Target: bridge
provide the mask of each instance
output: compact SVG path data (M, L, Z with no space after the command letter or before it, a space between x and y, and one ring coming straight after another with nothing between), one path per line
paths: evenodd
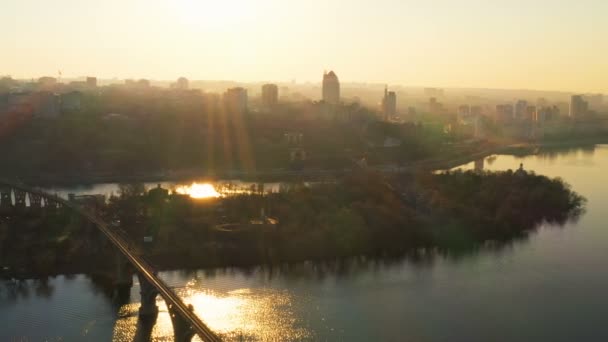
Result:
M194 335L198 335L203 341L220 341L218 336L197 317L191 305L186 305L177 294L162 281L153 267L131 247L126 239L97 216L93 212L74 203L31 187L11 181L0 178L0 206L12 205L11 191L15 198L14 206L25 207L25 199L27 195L30 200L30 206L40 207L43 198L45 206L65 207L94 224L116 248L120 253L136 271L140 284L141 303L139 312L140 316L155 316L159 313L156 304L156 298L159 294L166 302L173 326L175 342L190 341ZM119 275L125 283L130 283L132 279L132 274L119 265Z

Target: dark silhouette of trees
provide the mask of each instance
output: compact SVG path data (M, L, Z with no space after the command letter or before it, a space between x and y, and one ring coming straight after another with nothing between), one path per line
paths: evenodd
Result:
M124 230L134 242L141 244L142 236L152 236L155 243L145 250L149 259L162 268L244 265L316 259L323 260L360 255L389 257L421 250L458 251L474 250L491 241L497 246L526 235L543 222L561 224L583 212L585 200L560 179L552 179L523 171L514 172L480 173L458 171L440 174L427 173L387 176L379 173L359 171L334 182L311 184L293 183L276 193L265 193L256 185L250 191L222 198L194 200L184 196L158 191L146 194L142 184L122 184L118 196L113 196L101 213L118 229ZM77 226L85 223L68 216L57 215L43 219L23 216L1 221L0 251L10 260L47 274L79 255L91 255L83 241L87 236L77 234ZM23 251L32 249L36 252L24 255Z

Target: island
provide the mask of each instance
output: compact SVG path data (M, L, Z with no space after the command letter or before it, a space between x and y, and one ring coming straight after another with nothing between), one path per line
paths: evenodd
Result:
M309 260L326 260L356 256L379 257L396 257L421 253L463 253L488 244L501 245L527 235L542 223L562 224L577 217L584 210L585 200L560 179L552 179L526 171L522 168L503 172L465 171L402 173L390 175L363 169L331 182L304 183L288 182L277 192L264 191L263 185L253 186L248 191L238 190L229 195L196 199L158 187L148 190L141 183L122 184L119 193L106 201L91 196L73 200L94 211L132 243L133 247L159 269L178 269L276 264ZM110 268L116 251L92 225L64 209L17 210L3 207L0 217L0 260L5 271L30 277L66 273L91 273Z

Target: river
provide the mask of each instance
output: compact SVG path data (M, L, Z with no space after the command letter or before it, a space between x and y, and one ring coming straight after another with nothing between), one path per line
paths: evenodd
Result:
M499 248L486 248L458 257L435 257L423 260L353 260L349 262L320 264L304 263L290 267L163 272L160 276L177 291L214 330L235 339L353 341L607 341L608 337L605 319L608 315L608 275L605 264L608 259L608 212L605 208L608 198L608 144L599 146L550 152L521 158L503 155L488 157L483 166L488 170L517 169L522 162L525 169L553 177L561 177L588 200L586 213L576 221L560 227L545 224L527 238ZM137 336L148 334L137 323L139 290L136 279L129 298L122 303L112 299L107 290L84 275L58 276L45 282L32 280L17 287L5 283L0 286L0 341L135 341ZM159 299L160 314L151 334L158 342L171 340L172 330L166 307ZM473 162L462 167L474 168Z

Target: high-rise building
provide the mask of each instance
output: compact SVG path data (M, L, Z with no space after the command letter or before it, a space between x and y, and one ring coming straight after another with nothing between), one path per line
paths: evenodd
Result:
M97 78L95 77L86 77L86 85L90 87L96 87L97 85Z
M324 73L323 77L323 81L322 90L323 101L330 104L339 104L340 100L340 84L337 76L332 70L328 73Z
M525 119L528 105L527 101L523 100L520 100L516 102L514 115L515 119L520 120Z
M570 110L569 116L572 117L576 117L581 116L587 114L588 110L588 103L584 100L582 95L574 95L571 97Z
M262 106L265 108L272 108L276 106L278 102L278 86L275 84L264 84L262 87Z
M537 106L540 107L546 107L548 104L548 102L546 98L541 97L537 99Z
M247 110L247 103L248 101L247 90L241 87L237 87L235 88L231 88L226 91L223 96L224 102L228 111L233 112L237 112L242 113Z
M496 120L503 123L512 121L514 117L514 110L513 105L509 104L504 104L506 105L497 105L496 108Z
M527 106L526 110L526 114L524 118L527 121L535 121L535 120L537 116L537 107L535 106Z
M460 105L458 108L458 115L462 117L467 117L470 113L470 106L468 105Z
M483 110L481 106L471 106L470 109L470 114L473 116L479 116L483 114Z
M146 88L150 87L150 81L146 79L141 79L137 81L136 84L139 87Z
M428 97L435 97L435 98L444 96L444 89L438 88L425 88L424 90L424 94Z
M584 95L583 100L587 102L589 111L590 110L599 111L602 109L603 105L603 95L601 94L586 94L588 95Z
M39 90L48 91L53 91L57 88L58 82L56 78L52 77L44 76L46 77L40 77L38 80L38 88Z
M57 79L53 77L45 76L44 77L40 77L38 80L39 85L54 85L57 83Z
M439 114L443 113L443 104L437 101L437 98L433 97L432 96L429 100L429 112L432 114Z
M556 106L548 106L544 107L537 107L536 113L534 119L535 122L541 124L545 122L546 121L551 120L559 116L559 108Z
M385 120L386 119L388 119L396 115L396 93L393 91L388 91L387 87L385 87L384 96L382 102L382 108Z
M184 77L179 77L175 85L175 88L181 90L187 90L189 87L189 83L188 79Z

